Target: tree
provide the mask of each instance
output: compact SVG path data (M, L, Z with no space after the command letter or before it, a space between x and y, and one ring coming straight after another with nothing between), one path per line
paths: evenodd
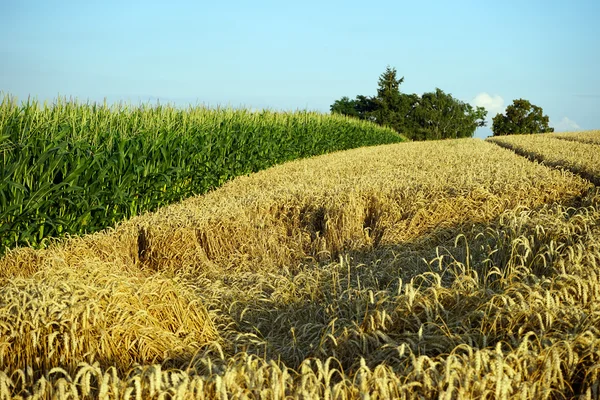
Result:
M355 108L358 114L360 119L370 120L371 121L375 121L375 118L373 114L377 108L377 105L373 98L362 95L357 95L355 102Z
M412 116L416 123L420 128L415 133L415 139L419 140L438 139L471 137L474 133L477 127L486 126L485 118L487 111L482 107L476 107L475 109L469 104L454 98L437 87L435 92L424 93L414 110Z
M355 117L359 117L359 114L356 108L356 101L352 100L349 97L345 96L340 99L335 101L330 107L331 112L345 115Z
M404 77L397 79L397 70L394 68L388 65L385 70L380 76L378 81L377 98L381 100L390 104L394 103L397 99L400 92L399 86L404 82Z
M528 101L523 99L513 100L513 104L508 106L506 110L506 115L498 114L493 118L492 130L494 136L514 134L522 134L539 133L554 132L554 128L549 127L549 117L543 114L542 108L532 104Z
M379 76L377 93L376 97L371 99L374 104L373 110L374 120L381 125L388 126L398 130L398 125L401 124L402 114L400 109L402 102L400 90L400 86L404 80L404 77L397 79L397 69L387 66L385 71Z
M361 95L358 95L354 101L345 96L340 99L335 101L330 107L331 112L367 120L374 120L372 113L376 110L376 106L372 98Z
M485 125L485 117L487 113L484 108L478 107L474 109L470 104L464 103L439 89L434 92L426 93L422 96L401 93L400 86L404 81L404 77L398 78L396 69L389 66L379 77L376 97L358 95L355 100L351 100L347 97L343 97L330 106L332 113L338 113L372 121L381 125L390 127L409 138L415 140L454 138L472 136L476 128Z
M399 87L405 78L396 78L397 70L389 66L379 77L377 93L376 97L370 97L362 95L358 95L355 100L350 100L347 96L335 101L330 107L331 112L360 118L361 119L370 120L381 125L392 127L397 130L402 120L401 109L403 102Z

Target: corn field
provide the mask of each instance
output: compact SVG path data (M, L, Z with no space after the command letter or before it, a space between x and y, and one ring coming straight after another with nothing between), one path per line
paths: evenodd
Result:
M291 162L229 181L218 189L127 220L101 232L52 242L44 249L10 248L0 262L0 398L73 399L263 399L475 399L600 399L600 192L586 176L595 173L595 146L573 142L578 159L552 145L559 140L543 134L533 148L526 139L510 146L521 155L492 143L470 139L394 144L356 149Z
M339 116L329 116L308 112L251 112L246 110L191 108L184 110L169 106L84 104L68 99L58 99L53 103L40 104L34 100L18 103L12 96L4 95L0 106L0 255L6 247L43 244L47 238L94 232L111 226L120 221L193 195L205 193L234 177L258 171L272 165L294 159L362 146L403 141L401 137L392 131L372 124Z

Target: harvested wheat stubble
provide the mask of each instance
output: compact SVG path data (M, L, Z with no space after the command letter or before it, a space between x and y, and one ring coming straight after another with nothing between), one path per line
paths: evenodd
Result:
M533 135L514 135L490 138L488 140L499 145L510 149L526 157L540 161L549 166L564 168L580 175L600 186L600 143L594 144L588 142L574 141L558 140L555 135L535 134Z
M43 251L13 250L0 263L0 283L23 294L32 286L61 300L60 281L77 293L98 293L106 282L89 276L86 268L107 267L98 276L110 275L113 287L144 288L156 298L162 293L152 282L168 282L181 300L133 302L119 316L125 329L112 335L126 345L112 349L115 369L102 356L80 358L86 362L73 371L70 354L62 350L42 362L39 369L29 369L10 356L0 366L0 388L10 395L66 398L74 390L80 397L151 398L170 395L176 398L403 398L547 398L580 394L592 398L600 395L600 370L593 368L600 360L599 318L600 286L599 197L581 177L531 162L497 146L475 139L361 149L287 164L247 177L239 178L213 192L126 222L113 230L56 244ZM125 344L143 342L136 317L154 305L171 317L160 318L145 352ZM185 314L181 306L168 306L191 300L208 311L180 332L172 328ZM100 320L110 320L117 305L133 301L107 301L98 305ZM84 332L59 313L52 319L85 337ZM130 361L144 364L125 372L118 370ZM159 331L173 340L163 348ZM98 340L96 333L78 342ZM552 202L564 202L577 208L561 206Z

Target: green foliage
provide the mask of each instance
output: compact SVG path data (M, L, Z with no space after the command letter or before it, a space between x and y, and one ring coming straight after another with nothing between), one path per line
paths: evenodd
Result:
M380 125L397 128L402 118L401 112L402 104L402 96L400 92L400 85L404 82L404 77L397 79L397 72L395 68L387 66L385 71L380 76L378 82L377 96L372 99L375 119Z
M339 100L336 100L330 107L332 114L339 114L360 119L374 122L376 120L374 113L377 109L377 105L372 98L362 95L358 95L355 100L352 100L347 97L343 97Z
M542 108L532 104L529 101L522 99L513 100L513 104L507 107L506 111L506 115L498 114L493 118L492 130L494 136L508 135L513 134L520 134L543 133L554 132L554 128L549 127L549 117L543 114Z
M474 108L470 105L452 97L437 88L435 92L425 93L421 96L401 93L400 86L404 81L403 77L398 79L396 69L389 66L379 77L377 93L376 97L357 96L355 100L350 100L347 96L335 101L331 108L332 113L338 113L374 122L392 128L413 140L422 140L469 137L473 135L477 127L486 126L485 118L487 111L481 107Z
M330 107L330 111L335 114L340 114L344 115L358 118L360 116L357 105L357 102L348 98L349 97L345 96L340 99L335 101Z
M477 127L484 126L487 112L483 107L474 108L470 105L454 98L437 87L436 91L423 94L418 102L418 106L414 110L412 117L417 126L415 134L415 139L424 140L433 139L456 138L471 137Z
M246 110L191 108L184 110L168 106L143 105L139 107L86 104L60 99L51 105L29 101L19 104L11 96L4 96L0 105L0 235L0 253L7 247L31 244L36 246L49 237L94 232L113 225L122 220L219 186L233 177L257 171L288 160L357 147L403 141L395 132L364 121L303 111L293 113L264 111L256 114Z

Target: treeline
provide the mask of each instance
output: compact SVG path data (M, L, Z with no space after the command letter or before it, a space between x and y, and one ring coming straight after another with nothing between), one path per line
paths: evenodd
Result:
M332 104L330 108L332 113L338 113L374 122L380 125L390 127L412 140L430 140L452 138L472 137L477 127L486 126L485 118L488 112L482 107L474 108L469 104L454 98L449 94L438 88L433 92L427 92L422 95L401 93L400 86L404 81L403 77L398 79L396 69L388 66L385 71L379 76L377 95L372 97L359 95L353 100L348 97L343 97Z

